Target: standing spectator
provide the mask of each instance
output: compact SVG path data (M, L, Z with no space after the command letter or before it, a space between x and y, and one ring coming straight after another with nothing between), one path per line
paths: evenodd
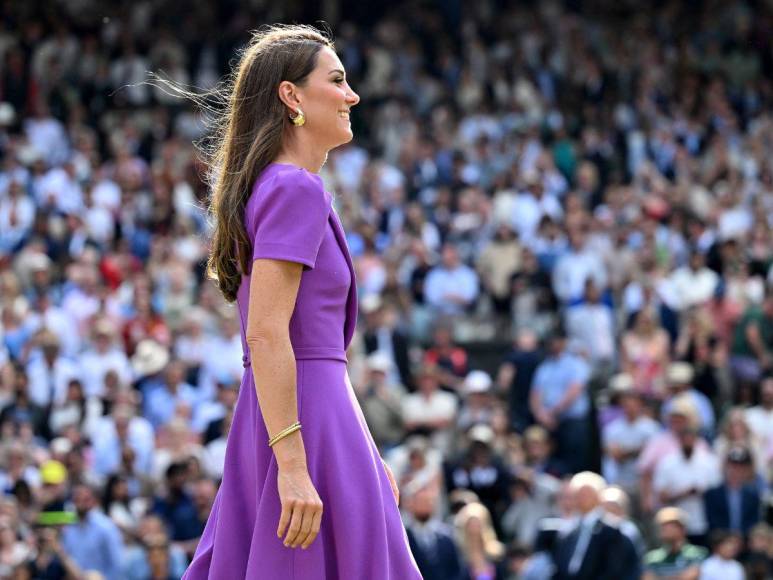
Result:
M464 397L462 406L457 418L456 427L465 432L474 425L479 423L491 425L495 402L491 393L492 382L491 378L485 371L473 370L466 377L462 389Z
M626 374L622 373L613 377L610 383L611 392L616 395L624 414L610 423L603 428L602 435L604 458L603 466L605 478L610 484L619 485L630 494L637 494L639 478L637 470L637 461L642 451L651 438L661 430L659 424L646 414L641 394L634 389L633 378Z
M655 520L659 528L659 533L662 546L649 552L645 557L644 562L645 572L641 580L650 580L680 578L696 580L699 578L701 565L708 555L705 548L688 543L686 534L687 516L681 509L674 507L665 507L658 511Z
M606 486L602 477L592 472L580 472L571 479L570 487L578 514L578 520L569 533L559 535L554 551L554 561L557 569L553 577L557 580L581 579L605 580L633 578L635 569L637 565L635 551L632 544L615 523L606 516L601 504L601 494ZM612 553L616 557L608 557Z
M740 533L745 536L760 521L761 501L757 487L750 477L754 475L752 457L748 449L741 447L735 447L728 451L725 462L724 480L719 486L706 490L703 499L710 532L717 530L727 530Z
M388 356L379 350L368 356L366 380L356 390L362 410L375 441L380 449L387 450L399 443L404 434L401 406L405 392L402 386L387 382L392 364Z
M94 570L99 572L108 580L117 580L121 578L120 569L124 548L120 531L110 518L97 508L98 500L96 493L90 486L82 483L76 485L73 490L73 502L79 522L65 527L62 532L62 544L65 550L83 571Z
M635 388L648 397L662 398L664 394L664 375L670 359L669 354L670 342L667 332L656 323L655 316L649 309L642 309L635 315L633 327L624 333L621 342L621 366L623 371L631 375L634 379Z
M757 438L763 441L773 441L773 375L766 375L760 384L759 397L759 404L746 410L745 413L748 426Z
M713 437L715 425L715 418L713 408L708 398L702 393L693 387L694 372L692 366L683 362L674 362L669 365L666 374L666 381L668 388L668 397L661 408L664 419L668 414L675 398L687 397L698 412L700 432L709 438Z
M602 383L611 373L616 360L616 332L614 314L612 308L607 304L603 303L600 289L595 286L593 280L587 279L585 286L582 302L566 309L565 322L569 342L575 351L582 352L592 365L593 372Z
M418 433L430 436L435 446L444 451L448 451L451 443L450 434L457 411L458 401L455 395L439 389L439 381L436 367L422 366L414 371L418 388L417 392L405 396L402 403L402 415L406 434Z
M410 547L424 580L467 580L458 549L454 540L452 528L435 516L438 499L438 491L434 486L426 485L413 491L404 498L407 509L406 521L405 525Z
M411 391L415 390L410 374L410 362L408 352L409 342L405 332L397 325L398 317L394 307L388 304L383 304L381 298L374 294L367 300L363 300L361 307L364 313L366 325L363 337L366 353L370 355L377 351L387 355L391 363L388 372L390 383L401 383ZM368 308L365 307L368 302Z
M692 542L701 545L707 545L708 520L702 496L705 491L717 485L721 479L719 461L710 449L697 445L698 435L695 427L688 427L677 433L679 448L664 456L658 463L654 473L653 488L663 505L672 505L684 511L686 515L686 530Z
M590 459L589 430L590 401L586 388L589 372L587 364L581 359L566 351L566 337L562 332L555 332L548 341L548 358L537 368L533 381L530 402L531 411L540 424L555 434L558 443L557 456L572 472L582 471Z
M555 295L566 305L582 297L588 280L592 280L595 287L602 291L606 289L608 278L605 265L600 256L586 245L586 233L583 225L574 225L567 230L570 246L568 251L559 258L553 270L552 285Z
M518 432L523 432L533 421L529 408L530 392L534 374L542 359L541 353L538 349L538 343L536 335L531 329L524 328L517 331L512 348L499 368L496 380L498 391L506 396L508 402L510 427Z
M773 369L773 286L766 291L762 306L752 305L746 310L736 326L733 337L730 362L734 375L738 380L750 383L758 381L765 372Z
M484 505L480 503L474 502L466 505L454 516L455 535L457 543L461 548L462 553L463 565L470 580L504 580L504 565L505 547L499 540L493 527L491 515Z

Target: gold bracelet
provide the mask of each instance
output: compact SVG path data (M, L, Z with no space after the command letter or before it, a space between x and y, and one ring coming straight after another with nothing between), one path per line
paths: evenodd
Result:
M271 447L278 441L296 431L301 429L301 423L297 421L291 425L278 433L273 437L269 439L268 445Z

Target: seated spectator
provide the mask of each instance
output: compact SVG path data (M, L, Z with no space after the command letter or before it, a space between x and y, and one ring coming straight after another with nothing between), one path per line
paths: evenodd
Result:
M703 561L707 558L708 554L705 548L688 544L686 532L687 515L683 510L673 507L665 507L658 511L654 521L658 524L661 547L647 553L644 560L645 571L642 580L670 579L676 577L697 579L700 574L700 567Z
M712 555L702 562L700 569L700 580L746 580L746 575L743 566L736 560L742 546L741 537L735 532L730 532L723 530L716 530L711 535Z

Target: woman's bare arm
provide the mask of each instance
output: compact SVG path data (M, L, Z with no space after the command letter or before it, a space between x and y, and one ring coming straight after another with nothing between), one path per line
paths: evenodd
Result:
M289 324L295 307L302 271L301 263L270 259L256 259L252 269L246 336L259 405L270 438L298 420L296 372L295 358L289 334ZM286 547L306 549L318 535L323 511L323 504L310 476L301 430L280 439L272 448L278 465L277 484L282 509L276 534Z
M298 420L296 384L296 364L289 334L289 324L295 305L303 267L300 263L270 259L256 259L253 264L251 279L246 336L259 405L270 438ZM306 457L301 430L283 438L272 447L280 467L306 467Z

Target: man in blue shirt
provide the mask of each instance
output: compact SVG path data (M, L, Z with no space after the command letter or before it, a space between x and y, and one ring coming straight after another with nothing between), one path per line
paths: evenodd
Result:
M530 405L534 419L555 435L558 446L556 456L574 473L582 471L588 467L590 450L589 440L590 434L589 424L590 400L586 387L590 372L589 366L583 359L566 351L566 336L562 331L555 331L548 340L548 357L538 366L533 380L530 398Z
M108 580L119 580L124 548L122 537L119 529L108 516L96 508L98 502L96 493L89 485L81 483L74 486L72 499L79 522L64 527L62 531L62 544L65 550L83 571L94 570L99 572Z

